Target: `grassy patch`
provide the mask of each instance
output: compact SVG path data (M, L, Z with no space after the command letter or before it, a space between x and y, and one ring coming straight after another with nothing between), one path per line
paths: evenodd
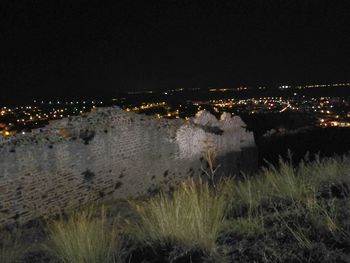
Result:
M293 166L291 160L285 161L280 159L278 166L270 165L252 177L244 177L239 180L232 181L230 200L230 209L227 227L222 237L223 243L231 249L230 256L232 262L266 262L270 260L274 262L348 262L350 247L350 225L348 219L350 212L349 186L350 182L350 161L348 156L321 159L316 157L315 161L309 162L307 159Z

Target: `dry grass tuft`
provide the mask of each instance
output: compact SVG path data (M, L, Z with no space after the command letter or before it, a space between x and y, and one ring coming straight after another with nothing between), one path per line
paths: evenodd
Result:
M75 212L66 220L61 220L53 222L49 228L49 238L52 250L63 263L85 263L118 262L121 252L121 242L117 230L116 221L108 222L105 209L102 206L101 210L97 210L92 207L81 212Z
M174 245L186 248L197 247L201 248L206 253L210 253L215 250L217 240L225 222L225 214L228 203L227 201L226 190L228 183L224 182L217 186L217 191L213 191L207 183L197 184L191 181L182 184L171 196L164 193L143 203L142 205L133 205L140 216L140 223L133 227L132 231L138 239L151 245L156 243Z

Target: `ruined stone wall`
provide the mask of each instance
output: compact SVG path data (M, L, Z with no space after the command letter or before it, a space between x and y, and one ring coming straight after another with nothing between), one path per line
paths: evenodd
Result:
M35 218L54 214L66 209L71 209L98 199L109 197L115 198L135 196L151 192L160 187L171 188L186 177L199 175L205 163L202 157L202 151L209 144L214 147L218 153L218 160L222 163L219 172L226 175L236 173L241 169L250 169L257 164L253 135L241 127L245 124L237 117L232 117L226 113L219 121L206 112L200 112L196 118L190 121L178 120L159 120L152 117L125 112L118 108L102 108L83 116L79 116L53 122L42 132L37 131L32 134L18 135L10 140L0 142L0 225L17 222L23 223Z

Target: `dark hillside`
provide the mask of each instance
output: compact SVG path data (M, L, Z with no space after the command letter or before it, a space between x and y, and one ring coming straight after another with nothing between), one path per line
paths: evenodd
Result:
M350 151L350 129L342 128L313 128L313 129L301 131L294 134L274 135L267 137L260 137L257 141L259 156L259 165L263 165L265 160L275 164L277 163L279 154L280 156L287 157L288 150L292 151L293 161L297 163L309 152L310 156L319 153L321 157L328 157L335 154L340 155Z

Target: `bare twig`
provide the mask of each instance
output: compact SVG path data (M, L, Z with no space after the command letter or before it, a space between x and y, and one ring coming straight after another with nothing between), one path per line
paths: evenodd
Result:
M219 165L215 167L214 163L217 155L217 153L216 149L214 145L211 141L205 141L205 147L203 153L203 157L206 161L208 165L208 168L206 169L201 166L201 170L206 174L210 182L214 189L216 188L215 176L218 169L219 169L220 165Z

